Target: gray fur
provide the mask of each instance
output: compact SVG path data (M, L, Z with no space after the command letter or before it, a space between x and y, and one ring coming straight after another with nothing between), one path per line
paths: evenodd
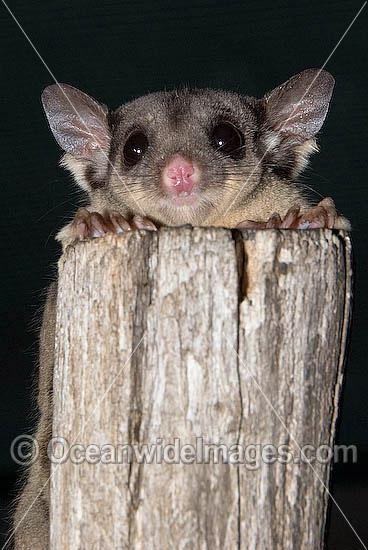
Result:
M88 193L90 200L89 210L102 214L112 209L129 219L143 210L146 216L158 225L178 225L188 223L194 225L234 227L244 220L265 221L276 211L283 217L291 206L300 206L303 212L309 208L310 202L303 194L295 179L306 164L309 154L316 149L314 136L324 121L333 89L333 78L324 71L307 70L259 99L229 92L204 89L184 89L147 95L120 107L113 112L78 90L66 85L52 85L43 92L42 99L51 130L65 154L61 163L72 172L78 184ZM40 370L38 404L40 415L36 436L41 448L40 459L31 466L17 504L14 520L15 536L15 550L47 550L49 546L49 481L50 467L45 450L51 435L52 413L52 387L56 289L55 283L50 288L44 314L40 342ZM160 183L163 169L175 152L198 164L201 174L198 189L200 197L199 205L176 209L170 204ZM220 121L229 121L243 133L245 146L237 160L213 149L209 138L213 125ZM147 135L149 143L148 151L137 165L128 168L123 162L122 151L127 138L133 129L140 129ZM288 121L290 106L307 86L311 86L295 117ZM75 239L72 223L68 225L57 235L64 248Z

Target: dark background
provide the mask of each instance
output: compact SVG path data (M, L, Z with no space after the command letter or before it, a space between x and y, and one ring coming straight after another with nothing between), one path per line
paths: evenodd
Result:
M362 5L360 1L304 1L294 2L187 0L134 2L123 0L46 1L9 0L9 6L57 79L80 88L112 107L145 93L184 84L225 88L259 96L304 68L321 67ZM80 197L69 177L58 165L60 152L49 131L41 109L39 94L53 79L4 6L0 4L1 78L1 234L2 296L0 318L2 333L1 360L2 378L0 403L2 409L0 471L0 489L4 509L14 490L14 482L19 471L10 458L9 447L14 436L31 430L30 389L36 354L36 337L31 321L42 300L42 292L52 275L60 251L53 236L80 204ZM319 139L322 149L302 179L324 195L332 195L339 209L353 222L357 269L355 310L352 341L345 385L339 443L358 445L358 464L339 465L334 469L333 495L363 541L368 544L368 528L366 520L368 439L367 434L368 414L366 358L368 354L367 322L367 256L365 223L367 190L366 158L367 138L367 7L363 11L325 67L337 78L330 114ZM363 547L336 508L332 506L328 549L359 549ZM0 526L2 535L6 528L5 523Z

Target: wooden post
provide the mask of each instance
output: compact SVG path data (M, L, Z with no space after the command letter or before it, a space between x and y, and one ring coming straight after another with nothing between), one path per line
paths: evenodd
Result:
M51 507L51 549L168 550L176 549L317 550L323 547L330 465L325 461L334 440L351 303L351 244L347 233L328 230L294 231L263 230L234 231L220 229L183 227L151 232L134 232L81 243L68 249L60 265L57 322L53 436L60 438L54 449L61 462L52 464Z

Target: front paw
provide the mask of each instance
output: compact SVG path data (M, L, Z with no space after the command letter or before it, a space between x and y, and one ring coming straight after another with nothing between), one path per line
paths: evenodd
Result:
M318 205L311 207L308 211L301 215L299 206L291 207L286 214L284 218L281 218L278 213L274 213L267 221L263 222L244 221L238 224L237 228L255 228L266 229L270 228L287 229L303 229L326 228L344 229L351 230L350 222L336 211L333 199L329 197L322 200Z
M122 215L115 211L105 211L103 215L97 212L91 212L85 208L79 208L72 222L62 229L58 234L56 239L61 242L64 250L69 245L81 240L100 237L108 233L114 233L116 234L137 229L144 229L152 231L157 230L156 226L148 219L136 215L129 223Z

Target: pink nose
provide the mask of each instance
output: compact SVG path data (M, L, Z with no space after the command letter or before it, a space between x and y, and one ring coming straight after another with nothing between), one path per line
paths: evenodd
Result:
M190 195L194 185L198 180L198 169L190 162L179 155L173 157L167 166L163 169L163 183L177 196L184 197Z

